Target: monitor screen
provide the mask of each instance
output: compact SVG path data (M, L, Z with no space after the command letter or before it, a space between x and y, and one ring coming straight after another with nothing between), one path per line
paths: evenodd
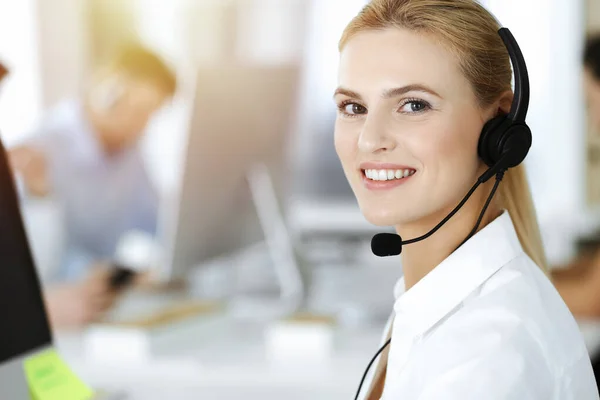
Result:
M184 275L188 270L210 259L222 256L264 240L263 232L257 215L247 180L248 173L256 164L264 164L269 167L277 194L283 196L287 175L286 146L290 137L300 73L296 65L269 66L236 64L203 67L198 69L196 89L180 184L173 208L169 210L160 234L166 249L162 275L167 279Z
M52 340L51 333L46 313L39 281L22 219L14 182L8 164L5 150L0 142L0 363L50 344Z

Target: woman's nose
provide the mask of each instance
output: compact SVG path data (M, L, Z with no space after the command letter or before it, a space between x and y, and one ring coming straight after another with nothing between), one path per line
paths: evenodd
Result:
M385 122L370 115L365 122L360 133L358 144L358 147L361 152L368 153L372 153L384 151L392 151L396 146L395 138L389 126Z

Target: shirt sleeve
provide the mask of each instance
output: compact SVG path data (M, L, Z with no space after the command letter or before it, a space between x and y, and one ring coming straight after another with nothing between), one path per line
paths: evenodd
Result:
M6 148L6 152L18 147L27 146L33 148L43 154L48 164L49 171L48 179L53 180L53 175L51 170L54 156L54 148L52 145L53 141L58 141L58 136L49 122L42 121L36 129L26 135L18 142ZM22 202L28 200L29 194L23 180L22 176L18 174L14 174L14 179L18 198Z
M43 286L55 281L59 273L60 261L55 263L55 259L59 259L64 251L63 234L63 222L62 217L52 197L42 200L31 197L25 185L22 177L18 174L13 174L14 181L23 221L25 225L30 244L32 255L36 263L37 272ZM51 170L56 147L53 143L60 139L60 118L57 118L55 110L50 110L39 122L33 130L23 135L22 139L12 145L7 147L7 151L13 148L23 146L30 146L43 153L47 159L49 171L48 179L52 182L50 186L54 186L54 175ZM51 243L58 235L61 239L56 241L57 248L50 248L43 235L52 234ZM49 231L46 217L50 215L57 216L56 224ZM55 212L49 211L45 201L49 201L56 206ZM44 215L40 220L39 215Z

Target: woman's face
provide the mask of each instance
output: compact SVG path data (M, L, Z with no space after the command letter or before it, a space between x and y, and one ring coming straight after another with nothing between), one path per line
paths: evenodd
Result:
M483 124L491 115L486 115L477 104L473 90L460 70L456 58L441 45L430 38L407 30L391 28L383 31L368 31L357 34L346 45L341 54L339 74L339 86L334 96L339 109L335 127L335 146L344 170L364 215L373 224L383 226L400 226L435 216L439 213L446 214L458 204L485 168L477 155L477 143Z
M102 126L106 129L102 133L102 139L105 145L113 150L119 150L130 146L139 140L151 118L165 102L168 96L158 85L148 80L138 79L124 75L115 75L100 83L100 88L110 92L116 99L105 109L97 110L97 114L101 119Z

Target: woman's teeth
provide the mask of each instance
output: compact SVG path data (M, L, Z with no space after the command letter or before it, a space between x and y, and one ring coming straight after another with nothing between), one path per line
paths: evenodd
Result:
M416 171L411 169L385 170L368 169L364 171L367 178L372 180L383 181L388 180L401 179L413 175Z

